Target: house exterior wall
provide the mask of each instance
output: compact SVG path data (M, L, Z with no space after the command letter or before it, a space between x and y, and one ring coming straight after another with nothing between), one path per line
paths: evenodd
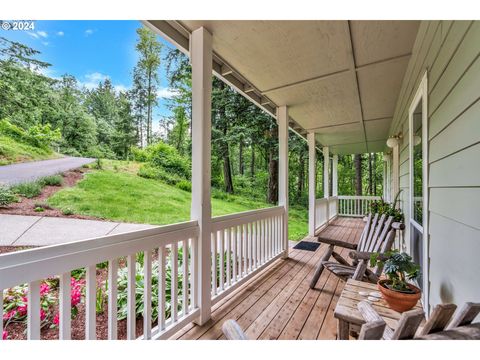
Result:
M480 269L480 176L480 21L426 21L421 23L410 61L403 82L389 135L401 133L399 175L401 194L401 205L408 223L409 213L409 187L410 181L408 112L411 103L426 70L428 75L428 180L429 208L427 213L429 226L428 242L429 260L429 308L439 303L452 302L462 305L466 301L480 301L480 289L477 278ZM409 236L409 224L407 224L403 250L410 251Z

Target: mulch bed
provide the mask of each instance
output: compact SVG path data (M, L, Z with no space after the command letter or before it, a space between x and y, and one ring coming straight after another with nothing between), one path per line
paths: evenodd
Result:
M80 215L74 214L70 215L66 215L60 210L46 206L47 199L55 193L64 188L75 186L83 177L85 173L89 171L86 167L68 171L63 173L63 182L61 186L45 186L39 196L30 199L20 196L20 202L12 203L5 207L0 207L0 214L21 215L37 216L58 217L69 218L98 220L99 219L91 216ZM39 212L35 211L36 204L42 203L45 211Z
M86 324L84 298L82 298L82 302L77 305L78 310L78 314L71 322L71 330L72 340L85 340L85 322ZM108 304L106 300L102 312L96 316L96 335L98 340L108 340ZM8 331L9 336L9 340L25 340L27 328L25 323L10 323L4 330ZM46 325L41 331L41 340L54 340L59 338L59 330L56 328L50 328ZM127 337L127 321L124 319L117 322L117 335L119 340L125 340ZM96 276L97 284L97 288L101 287L108 275L107 269L97 269ZM5 246L0 248L0 254L12 252L27 249L27 247L21 247ZM136 337L143 335L143 318L139 317L136 321ZM120 260L119 267L126 266ZM58 289L53 292L58 297ZM56 308L54 312L59 312ZM152 326L156 326L156 321Z

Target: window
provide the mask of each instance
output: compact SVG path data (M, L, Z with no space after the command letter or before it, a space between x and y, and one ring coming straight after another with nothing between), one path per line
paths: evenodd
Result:
M422 293L424 306L428 306L428 218L426 214L428 210L428 194L427 190L428 178L428 138L427 89L427 75L425 74L420 84L419 88L409 109L409 148L410 170L409 206L408 217L410 245L410 253L416 263L420 265L421 270L421 274L418 280L418 285L423 291Z

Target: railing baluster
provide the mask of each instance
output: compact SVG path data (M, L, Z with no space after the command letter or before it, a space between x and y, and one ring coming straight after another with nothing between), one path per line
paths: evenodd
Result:
M224 283L224 279L225 275L224 266L225 262L224 255L224 230L222 230L218 233L220 233L219 240L219 256L220 276L220 282L219 286L221 291L225 290Z
M232 245L233 247L232 251L233 257L233 268L232 266L233 274L233 282L236 282L237 280L238 259L238 227L236 226L232 228L233 232L232 234L233 236L233 241Z
M71 340L71 276L70 272L60 275L59 284L59 340Z
M118 271L118 263L117 259L111 259L108 263L108 340L117 340L117 313L118 309L117 300L118 287L117 283Z
M247 231L247 246L248 252L247 250L248 262L248 272L249 274L252 270L253 265L252 262L252 230L251 223L247 223L246 225Z
M151 300L152 290L152 253L149 249L148 251L144 251L144 299L143 303L144 307L143 312L143 339L147 340L151 338L151 324L152 310L151 306L152 302Z
M231 284L231 256L232 258L231 249L231 228L227 228L226 231L226 235L227 239L226 243L227 251L227 286L229 287Z
M172 322L176 322L178 318L178 245L175 241L171 246L172 252L171 256L172 268L172 281L171 292L172 290L171 296Z
M161 331L165 329L165 320L166 298L166 270L165 247L161 246L158 250L159 254L158 263L158 284L159 288L158 293L158 322L159 330ZM196 295L198 290L194 289ZM196 302L196 298L194 298L195 304Z
M28 340L40 340L40 285L41 281L37 280L29 283L27 299L27 336ZM2 319L3 322L3 316Z
M190 304L193 311L197 306L197 295L198 291L197 286L197 280L196 276L197 262L197 238L192 238L191 241L190 264L190 289L191 287L190 296Z
M136 335L136 283L135 285L136 277L136 254L131 254L127 256L127 340L134 340Z
M212 286L211 291L213 296L217 294L217 235L215 231L211 236L211 240L212 244L211 249L211 258L212 278Z
M261 220L261 234L262 242L261 240L262 248L261 247L262 254L262 263L263 265L266 261L266 246L265 227L265 220Z
M189 258L189 239L183 241L182 248L182 263L183 267L182 272L183 272L182 291L183 299L182 301L183 315L189 314L189 305L188 301L189 297L189 286L188 288L189 280L189 268L188 264Z
M85 321L86 321L85 328L85 339L90 340L96 340L96 265L92 265L87 267L86 274L86 294Z
M242 226L242 244L243 244L242 248L243 266L242 277L243 277L247 274L247 270L248 262L247 264L248 259L247 252L247 231L246 226L244 223Z

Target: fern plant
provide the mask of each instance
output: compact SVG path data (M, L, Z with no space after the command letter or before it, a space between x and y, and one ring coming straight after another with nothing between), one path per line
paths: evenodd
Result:
M401 253L397 250L393 250L383 254L381 257L379 253L373 253L370 258L370 267L378 266L382 266L383 270L389 281L389 287L393 290L404 292L410 292L411 290L408 285L408 280L415 280L420 274L420 267L413 260L411 256L403 252Z

